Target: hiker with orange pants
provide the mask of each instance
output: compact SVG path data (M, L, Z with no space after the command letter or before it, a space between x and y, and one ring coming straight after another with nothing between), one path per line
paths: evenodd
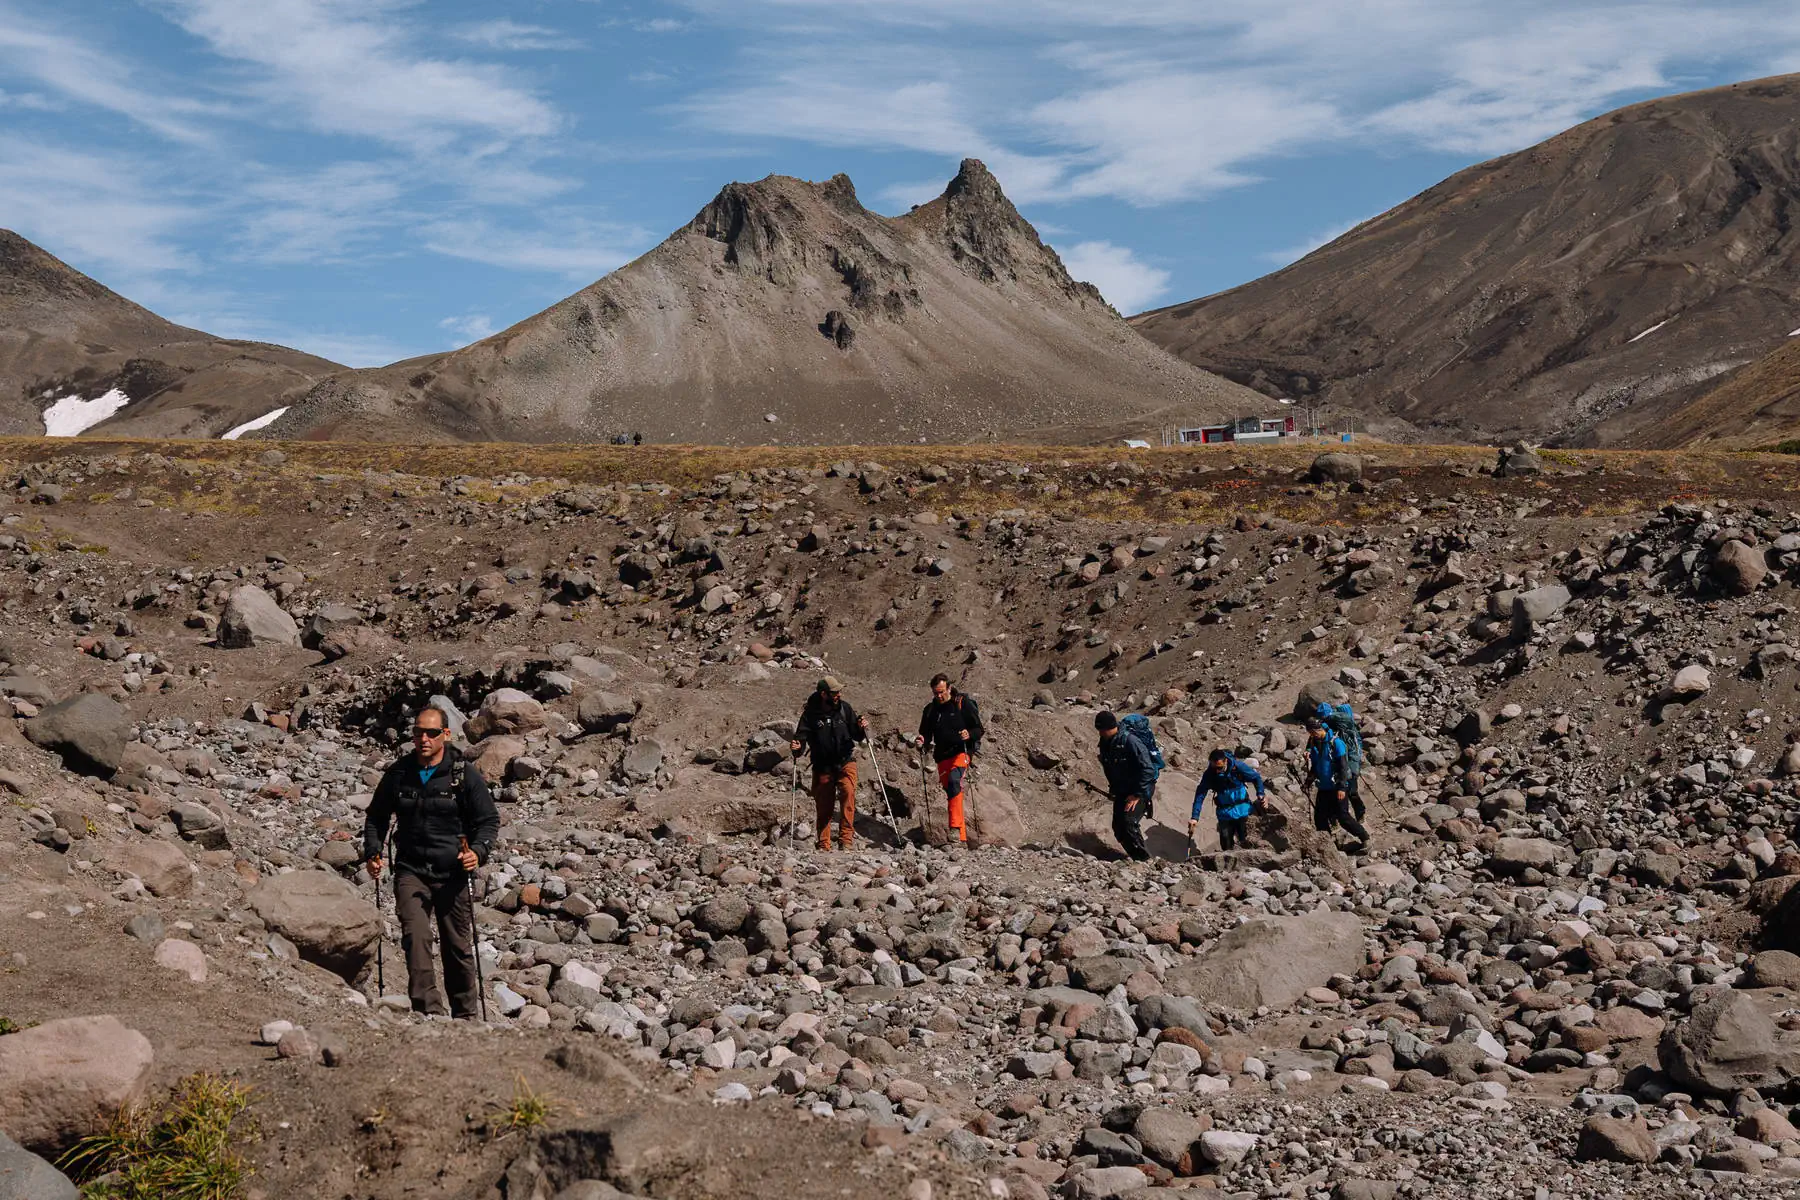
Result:
M851 850L854 836L855 788L857 780L856 743L867 740L867 724L842 697L840 681L829 675L819 681L814 694L806 702L790 745L795 756L808 749L813 757L813 795L816 810L818 847L822 852L831 850L831 822L838 818L841 848Z
M938 778L948 800L949 826L959 841L967 842L964 811L964 782L974 756L980 754L980 742L984 731L976 701L953 687L946 675L940 673L931 680L933 699L923 711L915 744L923 749L929 744L937 766Z

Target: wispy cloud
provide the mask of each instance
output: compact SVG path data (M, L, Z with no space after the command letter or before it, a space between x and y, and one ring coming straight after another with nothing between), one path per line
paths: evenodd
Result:
M320 132L358 136L423 152L444 150L471 136L510 141L553 134L564 124L557 110L496 65L429 57L415 50L421 31L403 24L403 8L393 0L269 0L249 5L236 0L166 0L180 25L223 57L253 68L240 76L241 92L266 104L265 120L290 119Z
M1061 253L1065 266L1074 278L1094 284L1113 307L1123 313L1130 314L1148 308L1156 300L1166 294L1171 276L1170 271L1142 262L1131 249L1105 241L1079 242Z
M582 40L543 26L523 24L507 19L498 19L460 26L451 30L451 36L459 41L493 50L508 51L567 51L584 49L585 44Z
M1560 0L1521 0L1503 7L1469 0L1390 0L1351 6L1335 0L986 0L686 0L687 7L716 22L734 22L746 37L740 72L687 104L688 117L705 128L755 135L1011 161L1018 185L996 164L996 172L1027 201L1107 197L1145 206L1191 200L1256 181L1270 161L1320 147L1487 155L1517 149L1628 99L1673 87L1689 71L1736 59L1750 75L1800 62L1800 32L1786 0L1598 0L1573 8ZM813 45L796 67L790 41L803 30ZM920 188L901 186L895 199L917 196Z
M509 269L556 274L589 282L624 264L643 250L646 239L639 230L596 222L578 213L546 213L546 223L530 230L501 226L480 216L433 222L425 228L424 246L436 253Z
M487 338L496 332L491 319L487 314L472 313L467 315L447 317L438 322L439 327L451 333L454 338L449 347L453 349Z
M132 65L69 34L31 23L0 2L0 66L76 103L109 111L162 136L188 143L206 142L211 137L202 118L217 112L214 107L155 86L138 84L138 72Z
M173 196L144 161L127 155L90 153L41 144L18 137L0 136L0 213L7 224L80 266L140 272L190 268L197 260L181 246L177 233L196 219L200 207Z

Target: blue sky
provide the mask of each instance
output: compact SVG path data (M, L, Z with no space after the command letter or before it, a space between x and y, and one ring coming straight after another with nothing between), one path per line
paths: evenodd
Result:
M162 315L218 333L283 342L359 366L453 347L529 315L657 244L732 179L850 173L866 205L891 214L936 194L965 155L981 156L1065 260L1126 312L1215 292L1258 276L1470 163L1522 147L1608 108L1659 94L1800 69L1800 13L1790 0L1574 2L1506 0L527 0L511 4L377 0L0 0L0 221Z

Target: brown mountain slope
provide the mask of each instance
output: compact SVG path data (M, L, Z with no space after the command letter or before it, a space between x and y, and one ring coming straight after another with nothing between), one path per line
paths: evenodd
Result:
M1763 358L1739 370L1710 392L1642 430L1634 439L1638 445L1660 448L1705 444L1734 449L1759 448L1800 437L1800 339L1791 339Z
M729 185L690 222L656 249L545 311L462 350L334 377L265 432L271 437L590 441L631 430L657 441L822 443L1003 440L1078 441L1261 407L1266 401L1174 358L1137 336L1090 285L1074 281L980 163L969 159L941 197L901 217L888 219L864 209L844 175L819 184L783 177Z
M91 430L97 436L212 437L296 399L322 377L345 368L327 360L279 346L223 339L170 323L107 288L11 231L0 230L0 434L39 434L46 430L41 412L56 399L73 395L92 400L116 388L131 398L131 404Z
M1316 394L1397 434L1490 441L1521 436L1588 444L1619 442L1698 395L1722 374L1764 355L1800 323L1800 246L1792 227L1800 170L1800 76L1785 76L1638 104L1598 118L1530 149L1468 169L1273 275L1224 293L1138 316L1134 323L1145 336L1198 365L1283 395Z

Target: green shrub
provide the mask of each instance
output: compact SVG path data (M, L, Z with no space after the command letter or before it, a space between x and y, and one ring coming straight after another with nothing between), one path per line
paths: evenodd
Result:
M207 1072L186 1077L158 1111L144 1105L121 1113L109 1131L82 1140L58 1164L82 1185L83 1196L91 1200L234 1200L241 1195L251 1172L238 1153L238 1145L255 1137L254 1124L243 1116L250 1105L250 1088Z

